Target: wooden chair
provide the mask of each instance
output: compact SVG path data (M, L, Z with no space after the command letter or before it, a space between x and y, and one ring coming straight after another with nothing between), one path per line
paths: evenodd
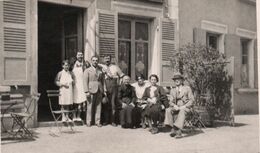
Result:
M55 122L56 127L57 127L60 133L62 132L62 127L63 125L66 126L70 127L71 131L75 131L73 130L73 126L75 126L74 122L70 122L66 121L61 124L61 121L58 121L62 118L62 114L64 113L68 113L71 114L75 111L73 110L66 110L58 109L54 109L53 104L54 102L58 103L60 94L59 90L47 90L47 94L49 103L50 110L52 114L53 118ZM57 136L57 134L56 134L52 132L51 131L51 135Z

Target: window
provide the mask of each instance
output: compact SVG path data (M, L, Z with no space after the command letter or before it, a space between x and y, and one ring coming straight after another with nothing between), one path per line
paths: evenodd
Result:
M138 73L143 74L147 79L148 71L148 61L149 39L149 21L145 19L139 19L123 17L120 17L118 23L118 62L119 66L125 74L129 75L133 80Z
M241 39L241 57L242 55L241 64L242 64L241 67L241 87L249 87L249 80L248 76L249 72L249 40L247 39Z
M212 49L219 50L219 35L217 34L211 33L207 33L207 38L206 39L207 43L207 47L214 48Z

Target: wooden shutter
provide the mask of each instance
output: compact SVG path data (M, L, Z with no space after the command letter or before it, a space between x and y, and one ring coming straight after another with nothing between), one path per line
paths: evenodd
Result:
M193 31L193 41L194 43L198 43L204 45L206 45L206 31L202 29L198 28L194 28Z
M258 88L258 59L257 44L257 39L255 39L254 42L254 87L257 88Z
M241 59L241 50L240 37L236 35L232 34L226 34L225 37L225 53L228 59L229 58L233 56L234 56L234 79L233 77L234 88L238 88L240 87L241 77L240 79Z
M177 29L177 20L175 20L163 18L160 23L161 31L161 68L160 85L165 86L172 86L173 84L172 78L173 74L173 70L174 71L171 64L171 61L176 51L178 44Z
M100 57L102 57L106 55L111 55L112 59L112 62L116 62L118 57L117 54L118 47L117 36L117 25L118 21L117 14L114 12L99 10L98 13L98 35L99 33L98 40L98 45Z
M9 0L7 1L0 1L0 37L1 35L0 42L0 69L1 67L0 73L0 77L1 85L29 85L30 83L30 45L30 4L31 0Z

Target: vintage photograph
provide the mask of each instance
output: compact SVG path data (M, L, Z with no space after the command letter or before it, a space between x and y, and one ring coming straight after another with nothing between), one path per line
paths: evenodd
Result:
M257 24L260 7L259 1L255 0L0 0L0 65L1 153L260 153L259 134L259 120L258 73L260 69L258 65L260 57L258 50L260 43Z

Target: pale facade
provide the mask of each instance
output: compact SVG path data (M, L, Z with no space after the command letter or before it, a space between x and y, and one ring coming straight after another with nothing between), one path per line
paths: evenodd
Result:
M143 73L146 77L152 74L158 74L160 78L160 84L164 86L171 86L172 83L171 78L173 72L170 66L170 58L178 47L189 42L200 42L217 46L219 51L225 53L229 56L239 56L235 62L241 64L242 56L233 50L240 50L240 41L249 46L250 54L243 54L244 59L249 58L254 60L248 60L248 66L244 61L245 72L248 72L249 79L245 80L247 88L254 92L240 94L240 92L246 88L241 89L237 86L240 86L241 78L235 78L235 82L238 94L235 94L235 100L239 106L237 109L240 110L240 106L244 108L244 102L240 102L241 97L252 100L253 107L258 106L257 97L257 90L256 51L254 51L254 43L256 36L255 6L254 2L244 0L232 0L232 2L226 2L219 3L206 0L170 0L166 1L160 0L31 0L29 1L21 0L15 1L4 1L0 2L0 34L0 86L11 86L11 92L22 92L27 93L38 92L42 93L38 111L35 115L35 125L40 121L45 121L45 113L48 109L47 99L45 91L48 89L58 89L54 84L54 79L56 74L61 68L60 64L63 59L69 59L75 56L76 51L83 51L85 60L90 60L91 56L98 54L101 58L105 55L111 55L114 62L118 64L125 73L131 76L134 81L136 73ZM241 71L239 67L234 72L240 76ZM236 37L239 42L235 42L228 37ZM246 12L238 18L237 14L240 12ZM250 108L248 112L258 112ZM14 85L18 85L18 89L14 89ZM230 15L232 19L228 18L226 14ZM232 48L236 46L239 48ZM230 43L230 45L224 45Z

